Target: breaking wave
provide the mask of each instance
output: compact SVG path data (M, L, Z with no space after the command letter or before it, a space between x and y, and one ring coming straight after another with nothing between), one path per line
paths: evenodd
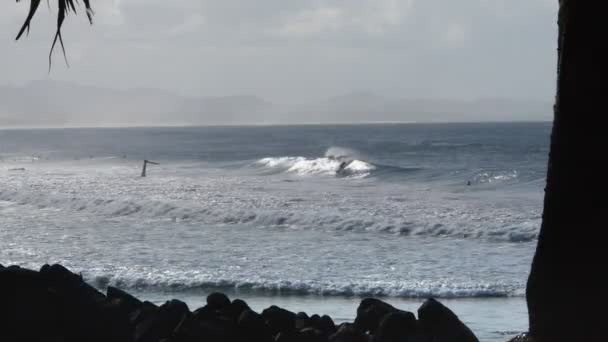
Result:
M207 292L214 291L233 292L273 295L303 295L375 297L426 298L430 297L447 298L479 298L502 297L520 297L524 295L524 284L488 283L484 284L470 283L446 283L439 281L368 281L357 282L339 281L305 281L254 279L215 279L195 271L149 272L138 272L134 270L126 270L119 273L112 273L96 272L84 273L85 278L95 286L101 288L112 286L143 291L203 291Z

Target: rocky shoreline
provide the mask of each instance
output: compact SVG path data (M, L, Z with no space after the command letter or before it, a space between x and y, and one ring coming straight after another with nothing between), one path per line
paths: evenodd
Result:
M418 310L418 319L413 313L400 310L380 300L372 298L363 299L358 307L355 322L336 325L330 316L309 315L303 312L295 313L272 305L259 313L252 310L245 301L238 299L231 300L223 293L213 293L207 296L207 305L192 311L184 302L174 299L158 306L150 302L140 300L122 290L109 286L105 295L85 282L81 276L73 273L61 265L45 265L38 271L22 268L18 266L0 267L0 341L123 342L188 342L192 341L247 342L430 342L478 342L477 337L452 311L434 299L427 299ZM525 337L518 337L517 341L524 341Z

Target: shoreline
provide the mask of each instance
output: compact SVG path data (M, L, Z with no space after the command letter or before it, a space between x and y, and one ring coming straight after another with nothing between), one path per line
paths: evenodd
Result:
M436 341L473 342L479 341L470 328L452 311L435 299L427 298L417 310L417 315L393 306L382 300L371 298L363 298L356 309L356 314L353 321L340 322L326 314L316 313L309 315L301 310L289 311L273 304L263 309L252 310L246 300L230 298L222 293L215 292L208 295L203 306L191 309L184 301L173 299L159 305L141 300L123 290L108 286L105 295L85 282L81 276L73 273L61 265L56 264L51 266L45 265L38 271L13 266L5 267L0 264L0 293L5 304L0 309L0 316L6 327L0 330L0 338L8 340L30 341L49 340L73 341L160 342L218 341L336 342L359 341L383 342L404 341Z
M511 297L475 297L449 298L433 297L455 312L462 321L476 334L480 341L495 342L504 342L508 338L524 332L527 328L528 320L525 297L515 296ZM276 305L291 311L302 311L314 314L328 314L337 324L355 321L357 307L366 296L285 295L257 293L237 291L221 291L231 298L239 298L245 300L252 309L260 312L269 306ZM177 291L150 291L146 289L128 289L127 291L138 298L147 300L160 305L172 298L178 298L194 308L205 305L205 297L215 290ZM403 310L414 312L423 304L427 297L408 298L387 296L372 296L382 301Z

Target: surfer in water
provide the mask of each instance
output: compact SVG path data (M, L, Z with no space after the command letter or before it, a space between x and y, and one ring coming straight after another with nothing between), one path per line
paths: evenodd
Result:
M337 172L336 170L336 174L337 176L344 175L346 171L347 170L345 170L349 163L350 162L343 161L339 166Z

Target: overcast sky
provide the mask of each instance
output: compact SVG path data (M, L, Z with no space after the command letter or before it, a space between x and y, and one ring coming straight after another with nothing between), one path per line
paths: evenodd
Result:
M43 0L29 37L15 44L14 37L27 13L29 1L3 3L0 13L0 84L18 84L46 78L117 88L145 87L167 89L184 95L201 96L244 94L257 95L276 102L298 103L356 91L365 91L406 98L470 99L491 97L550 100L554 94L557 0L175 0L91 0L96 13L94 26L88 26L85 16L70 16L65 25L64 38L72 68L66 68L59 53L55 54L53 71L47 75L47 53L52 40L55 11L49 11Z

